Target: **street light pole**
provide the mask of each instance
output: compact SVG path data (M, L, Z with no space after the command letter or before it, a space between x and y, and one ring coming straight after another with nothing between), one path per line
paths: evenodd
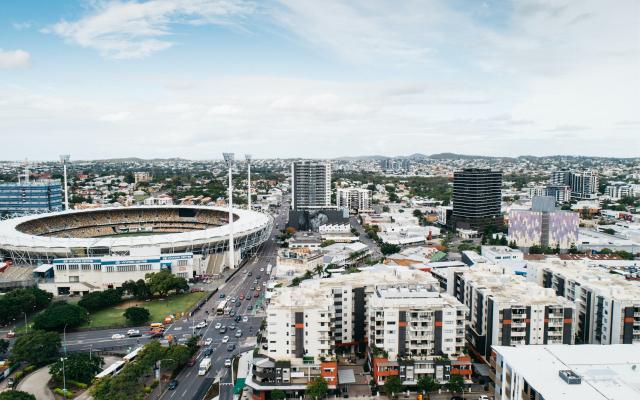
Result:
M67 326L66 323L63 331L64 340L65 346L64 344L65 358L67 354L67 350L66 333L66 328Z
M66 358L67 357L62 357L61 360L63 364L63 387L65 394L65 398L66 396L66 377L65 370L64 361Z
M90 344L90 360L91 362L92 354L92 344Z
M248 208L247 208L250 212L251 208L251 200L252 202L251 195L251 185L250 178L251 180L250 173L250 165L252 157L250 154L245 154L245 157L247 161L248 171Z
M233 212L232 199L233 193L232 170L234 158L234 153L222 153L226 164L229 168L229 229L229 244L228 249L229 255L228 260L230 269L235 267L234 258L233 228Z

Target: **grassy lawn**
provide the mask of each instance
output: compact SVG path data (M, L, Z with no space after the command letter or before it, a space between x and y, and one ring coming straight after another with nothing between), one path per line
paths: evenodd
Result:
M165 317L165 313L174 313L174 311L181 314L187 312L200 300L208 293L205 292L197 292L193 293L188 293L181 295L171 296L171 303L167 299L161 300L154 298L148 302L144 302L140 306L150 310L150 318L149 323L158 322L164 322ZM123 314L128 305L126 301L115 307L122 307L118 308L113 307L90 313L87 318L93 322L89 323L84 323L76 328L99 327L104 326L123 325L128 324ZM131 299L131 304L135 304L135 299Z

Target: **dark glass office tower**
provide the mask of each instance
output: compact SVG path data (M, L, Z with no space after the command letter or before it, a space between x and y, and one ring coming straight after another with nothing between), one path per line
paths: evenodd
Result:
M502 171L494 169L483 169L471 168L454 173L453 190L453 198L452 227L460 229L474 229L482 232L487 226L492 225L500 227L504 225L504 219L501 214L501 197Z

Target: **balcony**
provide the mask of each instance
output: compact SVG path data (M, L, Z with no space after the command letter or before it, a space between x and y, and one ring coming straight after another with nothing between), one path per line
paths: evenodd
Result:
M498 375L495 375L490 369L489 374L490 379L491 377L492 382L494 382L499 385L500 385L502 381L502 377Z
M495 399L496 400L502 400L502 397L500 393L500 389L498 386L496 389L495 385L496 387L495 383L489 383L489 392L491 397L492 395Z
M494 357L490 357L489 359L489 363L491 368L496 369L496 361Z
M524 328L526 327L526 323L522 322L523 323L517 322L519 323L513 322L512 321L511 327L514 328Z

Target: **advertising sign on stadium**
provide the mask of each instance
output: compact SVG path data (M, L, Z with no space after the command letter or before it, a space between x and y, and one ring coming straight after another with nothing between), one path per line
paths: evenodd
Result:
M158 259L150 259L146 260L133 260L111 261L107 261L103 262L103 265L122 265L141 264L154 263L158 263L161 261Z
M99 263L102 261L99 259L75 259L69 260L71 259L66 259L62 260L58 259L53 261L54 264L70 264L91 263Z
M184 259L194 258L193 257L193 255L180 255L178 256L162 256L161 259L164 260Z

